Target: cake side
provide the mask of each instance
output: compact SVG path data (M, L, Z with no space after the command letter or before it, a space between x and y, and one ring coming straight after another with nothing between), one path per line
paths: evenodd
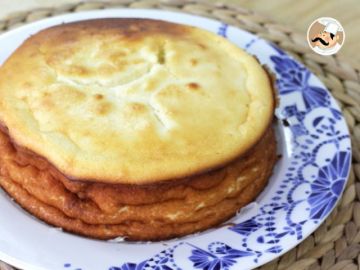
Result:
M0 184L8 194L33 215L50 224L68 231L94 238L109 239L121 236L129 240L158 240L181 236L204 230L222 223L235 214L239 209L255 199L267 183L277 159L274 131L270 127L257 145L245 156L235 160L226 166L213 172L177 181L172 184L140 185L90 183L71 181L56 171L50 163L15 146L6 133L0 131Z

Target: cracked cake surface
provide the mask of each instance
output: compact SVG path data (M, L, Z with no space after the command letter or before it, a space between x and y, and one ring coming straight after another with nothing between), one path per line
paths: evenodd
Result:
M68 178L91 182L129 184L146 184L183 178L222 167L244 154L262 137L272 121L275 103L270 81L266 73L256 59L223 38L201 29L160 21L141 19L103 19L78 22L56 26L42 31L26 40L5 63L0 69L0 123L6 128L13 142L46 159Z

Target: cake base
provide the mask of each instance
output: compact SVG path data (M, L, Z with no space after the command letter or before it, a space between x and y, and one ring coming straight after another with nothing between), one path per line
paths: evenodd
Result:
M197 232L216 226L230 218L242 207L254 200L263 189L267 183L277 159L276 150L276 143L273 129L269 128L259 143L245 155L222 168L214 171L184 179L177 179L164 184L138 185L127 185L80 182L68 179L54 168L49 162L13 144L6 132L0 132L0 184L7 193L20 205L30 213L49 224L77 234L99 239L110 239L122 236L128 240L161 240L178 237Z

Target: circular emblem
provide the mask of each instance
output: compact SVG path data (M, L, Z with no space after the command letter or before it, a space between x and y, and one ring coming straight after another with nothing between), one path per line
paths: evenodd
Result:
M345 39L345 34L344 30L342 26L336 19L328 17L322 17L317 19L312 23L308 29L307 34L307 38L310 48L315 52L321 55L332 55L336 53L340 50L344 43Z

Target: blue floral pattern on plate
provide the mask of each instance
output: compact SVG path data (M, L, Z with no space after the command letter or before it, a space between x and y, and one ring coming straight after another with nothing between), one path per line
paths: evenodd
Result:
M289 129L293 145L291 160L283 179L278 179L281 183L268 203L259 206L258 214L227 228L239 238L241 249L235 248L225 243L217 241L209 243L207 250L187 241L183 241L168 250L168 257L156 260L158 264L151 266L145 261L138 264L125 264L120 268L110 268L110 270L128 270L153 269L160 270L181 269L174 258L174 251L181 246L185 246L191 251L187 257L194 269L211 270L241 269L240 260L251 257L256 266L262 257L269 257L268 254L280 254L289 249L283 242L293 238L295 243L305 237L304 230L309 234L308 224L323 221L332 210L344 189L351 162L351 153L349 136L340 111L326 89L313 79L314 75L305 67L293 59L273 44L268 44L273 50L272 54L268 56L269 61L262 61L273 64L269 67L276 76L276 85L280 101L280 105L277 115L279 121L284 121L283 129ZM217 32L221 36L228 37L228 28L227 24L221 24ZM248 51L256 42L265 42L255 37L242 47ZM301 217L294 215L298 209L304 209L308 214ZM318 157L322 155L327 151L325 161ZM282 106L282 100L289 100L288 104ZM295 93L301 94L294 97L290 96Z

